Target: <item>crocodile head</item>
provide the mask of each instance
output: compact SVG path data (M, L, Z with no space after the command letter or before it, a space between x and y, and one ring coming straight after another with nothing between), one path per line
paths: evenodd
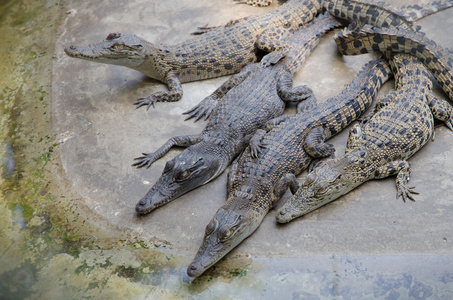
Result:
M65 52L68 56L87 60L102 63L117 65L133 68L141 65L145 61L146 57L145 53L149 43L133 34L110 33L104 41L86 46L70 46L64 49Z
M205 232L204 239L194 259L187 269L188 276L193 277L197 277L213 265L241 242L254 232L259 226L264 215L258 218L255 212L233 209L231 206L225 205L219 209L214 217L207 226Z
M311 172L308 175L304 183L300 186L298 190L285 204L277 213L276 218L279 223L286 223L298 217L306 214L320 207L333 201L352 190L368 179L364 174L367 173L364 168L366 151L354 151L340 158L326 160Z
M223 152L214 145L208 145L205 143L198 143L186 149L173 159L167 162L160 178L142 199L136 204L136 212L140 214L146 214L159 207L175 199L183 194L208 182L218 176L228 166L228 161L224 157Z

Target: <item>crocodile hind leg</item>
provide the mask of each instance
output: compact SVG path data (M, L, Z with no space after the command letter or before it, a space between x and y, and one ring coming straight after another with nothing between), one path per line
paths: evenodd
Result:
M285 72L279 79L277 85L277 92L279 96L283 101L288 102L300 102L297 107L297 112L302 113L308 111L312 109L317 106L317 101L312 90L308 86L304 85L293 87L293 79L290 72Z
M166 80L169 90L168 92L159 92L155 93L148 97L143 98L139 98L134 104L138 108L143 106L147 106L147 111L152 106L154 107L154 102L174 102L180 100L183 94L183 91L181 83L178 77L174 74L167 74Z
M189 135L185 136L171 137L166 143L153 153L143 153L142 152L143 156L135 158L136 162L131 165L140 168L145 167L149 168L153 162L165 155L173 146L187 147L196 144L202 140L202 135Z
M389 177L387 176L397 175L396 183L397 191L397 198L402 196L404 203L408 199L415 201L411 194L419 194L418 192L414 191L414 187L409 187L408 184L410 178L411 168L409 162L402 160L398 160L396 161L390 162L381 167L375 171L374 177L378 179Z
M198 104L196 106L185 112L182 114L186 114L189 116L184 120L188 120L195 117L195 122L205 116L206 121L214 109L217 105L219 100L233 88L237 86L243 82L250 74L253 69L256 69L256 65L249 65L245 67L237 74L232 75L229 79L218 88L209 96L205 98Z

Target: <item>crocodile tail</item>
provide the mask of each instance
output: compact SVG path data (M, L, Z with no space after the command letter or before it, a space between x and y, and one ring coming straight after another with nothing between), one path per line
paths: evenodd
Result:
M335 17L362 24L369 24L378 27L397 27L409 29L414 29L413 21L408 18L405 13L390 5L382 1L369 2L358 0L333 0L326 2L325 6L328 12Z
M418 4L405 6L401 7L400 10L403 11L405 16L411 21L415 21L453 6L453 0L438 0L427 4L419 5Z
M340 53L347 55L354 55L376 51L407 53L415 56L428 68L447 95L453 100L453 58L450 52L440 46L420 32L415 32L402 29L397 29L379 28L368 26L364 26L360 32L340 32L335 38Z
M288 71L293 75L299 70L302 65L318 44L324 34L331 29L342 26L335 18L334 18L327 13L325 13L315 18L314 20L297 30L293 35L288 38L289 49L284 62Z

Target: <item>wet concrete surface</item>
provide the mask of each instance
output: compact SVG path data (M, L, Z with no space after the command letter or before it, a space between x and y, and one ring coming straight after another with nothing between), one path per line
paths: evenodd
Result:
M453 295L453 235L449 216L453 208L451 193L453 134L443 125L435 129L435 142L429 143L410 160L412 167L411 183L420 193L413 204L396 199L395 178L369 182L338 200L286 225L278 225L275 220L276 209L271 210L258 230L203 276L191 283L184 271L198 249L206 225L226 198L226 172L212 182L189 193L145 216L136 216L135 205L159 177L166 162L181 151L176 148L146 170L131 168L133 158L156 149L173 136L199 133L207 123L186 121L181 113L196 105L228 77L183 84L184 97L176 103L157 103L155 109L134 109L136 99L167 88L163 84L149 79L136 71L69 58L62 49L72 44L81 45L100 41L112 32L133 33L150 41L172 44L188 39L197 26L223 24L232 19L274 10L278 4L265 8L247 7L227 0L175 1L136 1L107 3L82 3L78 1L65 1L53 13L58 15L49 55L53 63L45 100L48 105L43 107L48 128L38 130L37 136L48 130L55 138L42 149L53 152L50 189L54 192L48 199L59 203L57 210L70 218L64 227L66 236L60 244L69 243L76 254L64 249L49 258L44 267L10 261L7 270L0 274L0 286L15 285L2 279L11 272L20 278L33 278L28 285L43 299L66 295L70 298L96 297L107 298L228 298L281 297L297 299L341 298L418 299L430 297L447 299ZM332 32L326 36L295 78L295 84L308 84L321 102L342 90L372 56L342 57L337 53ZM25 235L21 228L43 233L47 212L27 217L23 208L10 198L0 209L4 218L3 236ZM418 21L428 36L445 47L453 49L453 8ZM331 140L339 153L344 152L347 135L347 129ZM46 244L45 234L39 233L32 250L36 252L38 243ZM0 259L14 256L11 246L0 254ZM393 80L382 89L382 93L393 89ZM387 1L398 6L404 1ZM79 238L66 238L76 232ZM26 237L20 237L21 243L27 244ZM277 208L289 197L287 193ZM438 95L446 97L438 88Z

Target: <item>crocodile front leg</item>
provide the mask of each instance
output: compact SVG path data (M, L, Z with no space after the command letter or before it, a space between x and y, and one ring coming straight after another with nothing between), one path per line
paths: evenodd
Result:
M274 26L264 30L258 37L255 43L256 48L263 51L270 53L270 54L275 51L279 51L276 54L264 56L261 61L261 65L268 66L277 62L286 55L286 39L289 35L290 31L282 26Z
M324 127L316 127L312 129L307 135L305 139L304 145L304 149L311 157L316 158L323 158L331 156L335 154L335 149L333 145L325 142L327 136Z
M266 148L267 144L263 142L263 138L267 132L268 132L277 126L281 123L289 119L291 116L287 115L283 115L276 118L270 120L264 125L262 129L258 129L255 133L250 139L249 144L252 159L253 158L257 158L260 153L261 153L262 149L262 148Z
M335 157L335 149L333 145L329 143L325 143L326 137L327 137L325 128L321 127L316 127L312 129L307 135L304 142L304 149L307 154L316 159L312 161L309 167L309 173L320 164L323 160Z
M415 201L415 200L411 194L419 194L418 192L414 191L414 187L409 187L408 184L410 178L411 168L409 162L402 160L398 160L386 164L378 169L375 173L375 178L380 179L397 174L396 184L397 190L397 194L396 198L402 196L404 203L408 199Z
M427 101L432 113L434 117L435 118L439 120L444 122L449 129L453 131L453 108L446 100L437 98L432 92L428 92L426 96Z
M181 83L179 79L175 74L169 73L166 78L166 80L169 90L168 92L158 92L148 97L144 98L140 98L133 104L138 108L143 106L147 106L147 111L152 106L154 107L154 102L174 102L180 100L183 94L183 91Z
M188 120L195 117L195 122L205 116L205 120L207 120L214 109L217 105L219 100L231 90L231 89L240 84L249 76L252 68L256 68L256 65L251 65L243 68L241 72L232 76L209 96L205 98L197 105L191 109L183 113L189 116L184 120Z
M145 167L149 168L153 162L165 155L173 146L177 146L186 147L196 144L202 140L202 135L188 135L186 136L171 137L166 143L153 153L143 153L142 152L143 156L135 158L136 162L131 165L140 168Z

